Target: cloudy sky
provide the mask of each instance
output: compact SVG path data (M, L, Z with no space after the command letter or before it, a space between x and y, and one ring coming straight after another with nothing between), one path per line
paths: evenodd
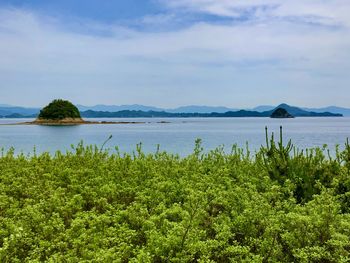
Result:
M143 104L169 108L184 105L215 105L244 108L264 104L276 104L284 102L300 106L317 106L336 105L350 107L350 0L73 0L0 0L0 103L28 106L41 106L54 98L64 98L80 104L90 105L99 104Z

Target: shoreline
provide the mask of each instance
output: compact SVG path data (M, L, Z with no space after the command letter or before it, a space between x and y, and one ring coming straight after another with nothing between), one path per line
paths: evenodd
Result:
M49 122L34 121L30 122L24 122L10 123L6 123L0 124L0 126L11 126L28 125L33 126L31 125L46 126L69 126L88 125L108 125L129 124L142 124L151 123L153 122L139 121L81 121L73 122L75 121L59 122ZM167 121L158 121L154 123L161 124L168 124L172 122Z
M123 124L144 124L147 122L128 122L122 121L118 122L100 121L85 121L83 122L58 122L41 122L43 123L37 122L24 122L14 123L0 124L0 126L8 126L25 125L29 125L48 126L68 126L87 125L104 125Z

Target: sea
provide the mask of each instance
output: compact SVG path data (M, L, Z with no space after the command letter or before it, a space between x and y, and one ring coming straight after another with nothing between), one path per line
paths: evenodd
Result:
M142 150L146 153L154 153L158 150L186 156L192 153L195 146L196 139L201 139L203 151L209 151L221 146L228 154L235 144L254 153L266 144L265 127L267 127L269 134L274 133L277 141L280 129L282 125L284 143L291 139L294 146L301 149L327 146L333 154L337 145L343 148L347 138L350 137L350 117L325 117L282 119L260 118L139 118L125 119L121 118L93 119L88 120L126 122L143 122L134 124L79 125L75 126L49 126L27 125L3 125L21 122L32 121L32 119L0 119L0 147L4 153L13 148L16 154L22 153L29 155L47 152L53 154L57 151L65 152L71 151L81 142L85 145L95 145L113 152L117 149L121 153L132 153L136 151L136 146L141 143ZM112 139L106 141L112 135Z

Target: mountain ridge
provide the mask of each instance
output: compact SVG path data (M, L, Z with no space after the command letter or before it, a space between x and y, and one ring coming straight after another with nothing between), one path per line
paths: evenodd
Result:
M125 112L123 113L129 112L129 116L133 112L140 112L135 115L142 115L141 112L148 116L146 113L150 112L156 115L168 115L164 113L173 114L182 114L190 116L210 115L212 113L225 116L229 113L232 115L236 115L231 112L240 112L242 116L244 112L248 116L255 115L257 116L271 114L273 110L282 107L284 108L293 115L298 117L317 116L334 116L331 114L339 113L345 116L350 116L350 109L335 106L331 106L322 108L306 108L293 106L283 103L276 107L269 105L264 105L258 106L252 109L243 109L231 108L220 106L205 106L195 105L183 106L172 109L165 109L156 107L137 104L127 105L108 105L100 104L93 106L89 106L77 105L80 112L88 112L92 115L98 115L97 113L92 114L91 112L100 112L99 114L112 115L107 113ZM5 107L0 105L0 117L32 117L36 117L41 110L38 108L30 108L7 105L6 103ZM163 112L163 114L155 113L157 112Z
M131 111L127 110L115 112L98 112L90 110L81 113L82 117L89 118L148 118L156 117L159 118L170 118L175 117L179 118L200 117L208 118L209 117L272 117L271 116L275 109L286 108L293 112L293 116L298 117L342 117L342 115L340 114L326 112L318 113L313 112L309 112L299 109L299 108L281 104L282 105L277 106L274 110L261 112L245 110L230 111L223 113L211 112L213 113L174 113L163 111L150 111L146 112L142 111Z

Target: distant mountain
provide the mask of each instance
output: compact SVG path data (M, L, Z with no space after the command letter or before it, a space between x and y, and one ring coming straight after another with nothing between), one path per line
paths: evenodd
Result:
M280 108L284 109L290 114L296 117L320 117L339 116L339 117L344 115L335 113L327 112L319 112L307 111L300 108L283 103L283 104L278 105L274 110L270 111L267 111L267 113L270 112L272 115L272 112L276 109Z
M188 106L184 106L173 109L165 109L164 111L170 112L173 113L210 113L214 112L219 113L224 113L230 111L237 111L238 109L229 108L225 107L216 106L205 106L192 105Z
M13 114L2 116L0 117L5 118L14 118L12 119L17 118L35 118L37 117L36 113L35 115L24 115L16 113L13 113Z
M106 105L101 104L93 106L89 106L77 105L77 106L80 111L86 111L90 110L95 111L103 111L114 112L127 110L134 111L163 111L164 109L156 107L140 105L139 104L127 105Z
M90 110L95 111L114 112L123 111L163 111L171 113L210 113L214 112L219 113L224 113L230 111L238 111L238 108L232 108L220 106L205 106L195 105L183 106L175 108L162 108L150 106L141 105L137 104L129 105L105 105L101 104L101 105L90 106L76 105L80 111L86 111ZM300 110L309 111L317 113L329 112L334 113L340 113L346 116L350 116L350 109L343 108L339 107L331 106L332 107L320 108L302 108L294 107ZM250 109L244 109L247 111L252 111L261 112L276 110L276 106L268 105L261 105ZM302 115L308 115L304 112L298 111ZM286 104L280 104L284 105L290 106Z
M164 111L171 113L209 113L214 112L223 113L229 111L237 111L238 109L216 106L218 107L208 106L199 106L195 105L185 106L174 108L168 109L156 107L142 105L136 104L131 105L119 105L121 106L113 105L100 105L90 106L76 105L80 111L86 111L90 110L95 111L115 112L122 111Z
M37 116L37 114L29 115L24 115L16 113L11 113L13 114L5 115L0 115L0 118L9 118L13 119L20 118L36 118Z
M3 116L14 114L27 115L31 115L35 114L35 115L39 113L40 109L38 108L27 108L15 106L7 105L3 106L0 106L0 115Z
M81 112L82 117L89 118L100 118L104 117L125 118L137 118L145 117L143 118L162 117L185 117L183 118L192 117L270 117L275 110L279 109L283 109L292 115L296 117L341 117L341 114L335 114L327 112L318 113L306 111L294 106L290 106L286 104L281 104L272 110L263 112L243 110L235 111L229 111L222 113L217 112L207 113L203 113L193 112L195 113L183 112L179 113L162 111L144 111L126 110L114 112L100 111L94 111L90 110Z
M99 115L108 116L115 114L117 112L124 112L125 115L140 116L147 116L151 115L151 117L155 115L160 116L177 116L167 114L182 114L181 116L208 117L219 116L228 116L229 115L233 117L238 116L256 116L254 117L270 116L272 112L278 107L267 105L258 106L250 110L247 109L240 112L238 109L218 106L202 106L194 105L186 106L170 109L165 109L161 108L136 104L130 105L104 105L89 106L77 105L78 109L82 112L92 111L88 115ZM350 109L333 106L322 108L301 108L288 105L284 103L278 106L283 108L295 117L340 116L331 113L339 113L345 116L350 116ZM28 108L8 105L6 104L0 104L0 116L29 117L37 116L40 111L40 108Z
M348 108L333 106L328 106L330 107L318 108L303 108L304 110L316 112L330 112L343 114L343 116L345 116L349 117L350 115L350 109Z
M284 109L279 107L273 111L270 117L273 118L280 118L278 119L285 118L294 118L294 116L293 116Z
M260 105L262 106L258 106L250 110L255 111L262 112L266 111L270 111L276 108L275 106L267 105Z
M262 113L251 111L239 110L241 111L230 111L223 113L214 113L216 112L210 113L172 113L164 111L129 111L129 110L114 112L104 112L98 111L100 112L89 110L87 111L81 112L81 116L87 118L154 118L178 118L201 117L205 118L210 117L266 117Z
M279 105L272 110L271 109L271 113L275 110L279 108L285 109L287 112L294 116L309 116L310 114L311 113L300 108L283 103Z

